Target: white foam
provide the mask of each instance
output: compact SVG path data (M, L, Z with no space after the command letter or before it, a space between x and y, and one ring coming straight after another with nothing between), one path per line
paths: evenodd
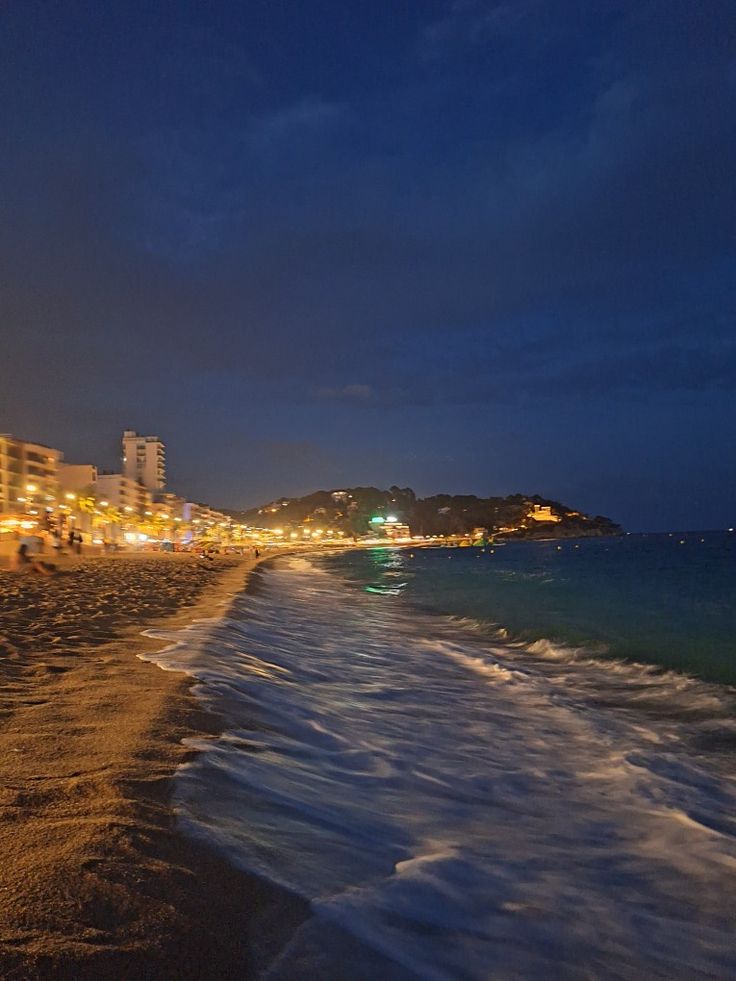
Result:
M197 625L155 657L164 665L185 667L228 721L228 732L182 771L177 781L177 803L187 829L212 841L234 860L310 898L324 924L334 924L420 977L615 976L725 976L736 973L730 911L736 902L734 777L688 742L695 733L717 734L726 726L724 696L710 685L620 662L596 662L588 653L541 642L527 647L487 642L479 629L401 610L394 600L360 593L296 558L261 573L259 591L238 600L228 619ZM695 702L702 717L692 723L685 709Z

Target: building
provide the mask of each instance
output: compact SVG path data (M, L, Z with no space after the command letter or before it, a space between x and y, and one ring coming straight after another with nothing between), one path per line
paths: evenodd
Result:
M97 467L90 464L68 464L62 462L59 467L59 484L62 495L69 494L77 494L84 491L93 492L96 484L98 473Z
M117 508L125 515L131 516L130 521L134 517L142 517L151 506L152 494L140 483L122 474L100 472L97 477L96 486L96 495L99 505L103 502L107 505Z
M411 538L411 532L410 528L407 524L396 521L391 522L387 521L382 527L383 534L390 540L401 540Z
M154 493L161 491L165 485L165 445L157 436L141 436L133 430L125 430L122 437L123 455L123 472L125 476L144 485L148 490Z
M528 517L536 521L540 522L557 523L562 519L559 516L553 513L550 506L544 506L535 504L532 511L528 515Z
M190 537L194 539L209 537L221 539L225 537L225 533L230 531L232 520L225 514L200 503L188 502L185 507L185 520L190 524Z
M17 439L8 434L0 434L0 514L19 514L40 515L53 509L58 501L59 488L58 471L63 455L60 451L46 446Z

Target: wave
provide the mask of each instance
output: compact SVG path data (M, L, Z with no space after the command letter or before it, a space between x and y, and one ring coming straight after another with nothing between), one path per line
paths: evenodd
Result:
M504 659L506 671L513 662L515 671L533 670L544 674L549 680L568 686L572 684L579 695L586 693L595 699L596 705L629 706L643 712L647 710L677 718L702 717L704 722L722 722L725 731L730 731L736 717L736 691L733 686L710 683L685 672L668 669L660 665L611 657L607 644L597 643L576 646L545 638L528 641L514 638L510 631L496 624L474 618L452 616L444 618L456 628L474 633L484 643L485 651L475 667L481 674L495 668L494 654ZM544 662L556 667L551 669Z
M361 966L357 977L483 978L489 976L728 976L736 972L729 912L736 899L736 800L731 754L736 739L732 691L671 672L596 657L589 651L538 641L522 646L477 622L423 614L390 596L364 593L304 558L288 558L265 569L222 619L161 636L172 643L155 657L164 667L185 669L198 680L198 692L227 722L222 738L200 743L201 752L176 779L176 807L184 828L219 847L235 862L310 899L314 913L268 976L337 975L341 957Z

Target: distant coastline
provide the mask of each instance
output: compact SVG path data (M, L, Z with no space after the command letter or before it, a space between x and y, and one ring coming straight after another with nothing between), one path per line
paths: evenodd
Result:
M238 522L267 529L287 541L343 538L347 540L382 539L397 540L420 537L438 538L464 536L480 541L498 536L517 539L562 538L621 535L625 530L610 518L600 515L593 516L561 502L536 495L482 496L439 494L420 499L411 488L401 488L394 485L387 490L371 487L353 487L322 490L297 498L281 498L243 512L229 512Z

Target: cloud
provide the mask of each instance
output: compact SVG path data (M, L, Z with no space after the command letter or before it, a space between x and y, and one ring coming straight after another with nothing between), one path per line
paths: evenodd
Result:
M443 27L429 25L443 56L429 66L407 56L360 92L323 71L319 93L292 80L277 92L260 57L257 77L239 71L239 49L210 52L190 66L175 64L160 104L126 122L102 99L101 121L78 105L73 119L44 87L43 110L60 118L51 130L19 113L0 166L5 206L0 232L0 307L4 336L0 383L6 426L75 430L90 403L89 427L102 447L116 417L148 418L231 432L234 445L286 407L277 424L301 438L321 419L370 422L379 413L436 417L445 406L484 405L511 419L521 402L585 407L600 399L657 399L665 392L701 398L733 389L733 348L728 346L736 304L732 235L736 141L727 108L733 100L734 74L717 2L705 13L688 4L595 4L577 20L567 14L580 3L457 3ZM335 463L292 446L281 452L253 449L263 467L287 476L290 456L315 475ZM237 454L218 451L205 469L213 482ZM178 88L192 95L194 111L170 103ZM216 80L196 97L199 68Z
M347 105L343 103L326 101L314 96L307 96L295 103L260 117L252 126L246 134L246 142L255 149L260 150L287 142L323 135L350 116Z
M353 383L338 387L324 387L317 389L317 396L320 398L341 401L355 401L362 402L372 400L376 397L376 390L370 385L359 383Z
M418 51L420 57L431 62L496 51L503 52L512 49L516 57L534 57L562 38L578 31L589 18L581 5L562 0L510 0L454 0L447 14L425 25L419 32ZM620 5L614 0L599 0L595 13L597 17L605 16L611 8Z

